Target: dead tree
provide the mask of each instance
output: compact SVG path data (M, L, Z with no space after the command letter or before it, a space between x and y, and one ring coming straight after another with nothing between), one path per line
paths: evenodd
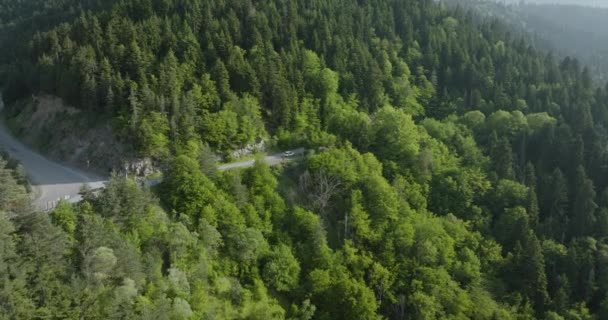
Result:
M300 190L305 197L308 198L311 208L319 211L324 217L330 204L331 199L340 189L342 184L339 178L329 174L326 171L322 170L313 173L307 171L299 177L299 186Z

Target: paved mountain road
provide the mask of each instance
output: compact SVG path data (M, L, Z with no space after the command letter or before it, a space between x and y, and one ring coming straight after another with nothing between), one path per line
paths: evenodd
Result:
M289 150L293 153L290 157L285 157L283 153L279 153L271 155L266 156L264 159L265 162L272 166L277 165L281 163L287 162L293 159L298 156L302 156L305 152L306 149L302 148L297 148L299 149ZM243 161L223 164L219 164L217 168L220 171L225 171L229 170L246 168L251 167L255 164L255 160L245 160ZM146 185L149 187L157 185L161 183L163 179L154 179L146 182Z
M266 156L263 160L272 166L288 161L293 157L299 156L304 154L305 150L303 147L298 149L290 150L293 154L292 156L286 158L283 154L285 153L279 153L271 155ZM245 168L253 166L255 164L255 160L246 160L248 161L243 161L225 164L221 164L218 166L218 170L223 171L240 168Z
M78 194L79 190L85 183L94 189L103 188L107 179L93 174L52 161L37 153L14 137L11 134L2 121L0 121L0 148L4 149L14 158L20 161L26 172L34 191L34 205L40 209L47 210L54 208L58 201L62 199L72 202L78 202L81 198ZM255 160L237 162L219 165L218 169L222 171L234 169L251 167L255 164ZM266 156L264 160L272 166L289 160L291 157L285 158L282 153ZM292 151L294 156L303 154L305 150L301 148ZM149 185L159 184L160 180L149 182ZM3 106L0 96L0 112Z
M4 124L0 120L0 147L9 153L10 156L18 160L24 168L27 174L34 191L35 198L34 203L36 207L47 210L53 207L59 199L63 199L74 202L79 200L78 192L83 184L88 184L93 188L103 187L105 179L94 174L88 173L51 161L37 153L14 137L11 134ZM0 98L0 111L3 106Z

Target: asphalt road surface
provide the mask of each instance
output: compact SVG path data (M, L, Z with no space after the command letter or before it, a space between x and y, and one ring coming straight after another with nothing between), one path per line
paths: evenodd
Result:
M61 199L71 202L79 202L81 198L78 193L84 183L94 189L103 188L107 179L91 173L87 173L77 169L52 161L37 153L14 137L11 134L4 124L0 120L0 148L4 149L14 158L20 161L26 172L29 180L34 190L33 195L33 201L35 206L43 210L52 210ZM290 160L305 153L305 149L299 149L291 150L292 154L287 157L282 153L266 156L265 161L271 165L276 165ZM232 163L219 165L218 169L222 171L234 169L252 167L255 163L255 159ZM160 181L149 182L149 186L160 183ZM0 112L3 106L0 96Z
M297 148L299 149L290 150L293 154L287 158L284 153L279 153L267 156L264 159L265 162L272 166L282 163L290 161L302 155L306 152L304 148ZM224 164L218 164L218 171L224 171L236 169L241 169L251 167L255 164L255 160L246 160L242 161ZM150 187L155 186L161 183L163 179L154 179L146 182L146 186Z
M5 150L14 158L20 161L27 174L34 191L34 202L35 206L44 210L52 209L61 198L71 202L76 202L80 200L78 193L83 184L89 184L93 189L103 187L105 179L90 173L86 173L74 168L69 167L49 160L31 149L12 136L4 124L0 120L0 148ZM2 103L0 98L0 110L3 108Z
M305 150L304 148L298 148L300 149L290 150L292 153L292 155L288 157L284 157L284 152L267 156L264 158L265 162L272 166L288 161L296 157L300 156L304 154ZM246 160L248 161L243 161L225 164L218 165L218 170L223 171L240 168L245 168L253 166L255 164L255 160Z

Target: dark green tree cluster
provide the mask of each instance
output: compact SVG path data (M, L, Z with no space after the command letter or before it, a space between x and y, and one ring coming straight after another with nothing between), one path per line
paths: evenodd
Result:
M112 125L142 155L166 159L167 171L156 195L138 189L135 183L114 177L100 195L85 192L82 204L63 204L51 214L15 213L7 199L2 233L5 279L0 314L20 318L294 319L601 319L608 315L608 166L608 89L593 86L590 70L571 58L558 61L515 36L499 21L474 18L473 13L447 9L429 0L325 1L249 1L123 0L104 10L92 6L61 25L44 24L24 42L12 42L17 52L2 69L7 76L4 94L9 116L20 113L16 100L40 92L51 93ZM216 173L207 154L209 149L228 150L269 135L285 146L307 146L312 154L288 168L270 168L259 159L252 169ZM7 185L7 198L14 199L17 186Z

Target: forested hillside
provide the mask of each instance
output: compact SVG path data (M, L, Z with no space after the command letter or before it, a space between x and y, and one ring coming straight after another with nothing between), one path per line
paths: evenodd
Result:
M571 56L580 57L581 61L597 70L599 79L605 82L608 80L608 8L592 8L575 5L527 5L520 7L520 12L523 12L528 25L529 30L536 32L540 38L545 39L557 50Z
M584 64L591 67L592 77L596 83L603 85L608 79L608 8L601 8L584 6L584 3L560 4L551 3L537 4L530 2L520 2L507 3L488 0L443 0L446 4L474 10L477 16L498 18L510 26L514 32L524 35L539 48L552 51L559 57L571 56L578 59Z
M63 204L48 215L31 209L8 167L0 172L0 318L13 319L462 319L603 319L608 318L608 90L594 86L588 69L572 58L559 61L516 37L500 21L479 19L470 12L449 10L430 0L249 1L125 0L112 2L48 1L31 21L29 1L0 0L0 8L12 8L1 38L2 74L7 118L15 118L32 94L54 94L98 121L109 122L124 143L131 144L141 157L151 157L165 166L164 182L154 190L142 190L134 182L115 175L100 194L83 189L84 201L75 205ZM259 161L250 169L216 172L211 153L234 149L260 138L268 139L280 146L305 146L309 151L306 158L273 168Z

